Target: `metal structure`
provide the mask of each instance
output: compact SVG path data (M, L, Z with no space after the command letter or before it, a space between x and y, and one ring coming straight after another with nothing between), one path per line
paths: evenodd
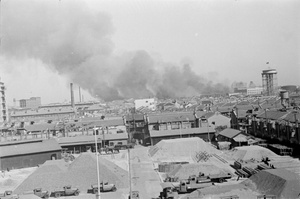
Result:
M269 69L267 70L263 70L262 73L262 80L263 90L263 94L269 96L278 94L277 93L278 88L277 83L277 73L276 69Z

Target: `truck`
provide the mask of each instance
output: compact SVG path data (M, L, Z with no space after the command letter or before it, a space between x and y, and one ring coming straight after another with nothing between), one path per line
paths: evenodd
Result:
M2 193L0 193L0 199L19 199L19 196L16 194L12 194L14 193L10 190L9 190L7 191L6 191Z
M113 184L108 184L108 182L103 183L102 181L100 184L100 192L108 192L110 191L115 192L117 189L115 185ZM96 194L98 191L98 184L93 184L92 186L91 184L92 192L92 193Z
M224 173L209 175L207 176L200 172L199 175L199 176L194 175L190 176L189 177L188 181L195 181L196 183L213 182L223 183L226 179L228 179L232 178L232 175L229 173L224 174Z
M178 193L189 193L197 189L199 189L207 187L214 185L214 183L210 182L206 182L198 183L194 181L191 181L181 180L179 186L179 188L177 188Z
M33 190L34 195L36 195L41 198L46 199L48 199L50 197L50 193L47 191L43 191L42 188L37 188Z
M186 179L179 179L179 177L173 176L169 176L163 181L166 182L179 182L181 180L194 181L198 183L211 182L217 182L221 183L225 181L225 179L229 179L233 176L229 173L225 174L219 174L209 175L207 176L200 172L199 175L200 176L192 175L190 176ZM172 184L176 184L178 183L174 183Z
M80 192L78 188L72 188L71 185L66 185L68 186L64 186L63 189L53 191L51 194L52 197L52 194L55 198L59 198L61 196L70 196L75 195L73 196L78 196Z
M159 199L177 199L179 198L177 190L172 183L166 182L168 183L162 183L161 185L163 189L161 193L160 191Z

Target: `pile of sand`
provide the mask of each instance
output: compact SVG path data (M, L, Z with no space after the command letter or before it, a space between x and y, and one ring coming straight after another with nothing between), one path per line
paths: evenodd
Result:
M251 189L267 195L274 195L278 197L276 198L298 198L300 195L300 180L299 176L294 173L284 169L271 169L267 170L264 170L252 176L248 179L246 181L242 182L242 184Z
M196 155L200 152L205 152L206 154L210 154L219 153L219 150L218 150L200 138L196 137L192 137L194 138L183 138L167 140L162 140L154 146L149 149L149 154L155 162L156 161L165 161L186 160L190 159L190 162L192 162Z
M180 179L187 179L189 176L194 175L198 175L200 171L206 175L223 174L227 173L229 172L216 166L211 164L205 163L200 164L194 163L192 164L187 164L177 165L172 171L168 173L168 176L175 176L179 178Z
M92 184L97 184L97 169L96 158L95 154L91 153L83 153L71 163L66 163L64 160L48 161L27 178L25 181L16 188L15 193L22 193L28 191L32 191L34 188L41 187L45 190L52 191L56 189L61 188L66 185L71 185L80 189L81 192L86 193ZM100 156L99 158L100 180L115 184L117 188L124 188L128 187L128 172L122 169L113 163L105 159Z
M274 156L279 156L270 150L264 147L258 146L243 146L241 147L235 147L232 151L232 158L235 160L240 160L244 161L251 160L261 161L264 158L268 157L269 159Z

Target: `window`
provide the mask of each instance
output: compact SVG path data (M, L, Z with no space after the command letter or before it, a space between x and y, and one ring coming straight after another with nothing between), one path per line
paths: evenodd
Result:
M114 146L114 143L112 142L109 143L110 146Z

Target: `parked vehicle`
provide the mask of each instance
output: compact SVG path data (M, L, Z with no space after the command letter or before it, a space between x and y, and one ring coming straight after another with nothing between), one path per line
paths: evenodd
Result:
M47 191L43 191L42 188L37 188L33 190L33 193L39 197L44 199L48 199L50 197L50 193Z
M80 192L78 188L72 188L69 184L68 186L64 186L63 189L59 190L56 190L51 193L51 197L52 195L56 198L59 198L61 196L72 196L70 195L78 196Z
M177 189L174 187L172 183L162 183L161 185L163 189L162 193L161 191L160 194L159 199L178 199L179 196L178 195Z
M9 190L7 191L6 191L2 193L0 193L0 199L19 199L19 196L16 194L12 194L14 193L10 190Z
M108 182L105 183L101 182L100 185L100 192L107 192L111 191L113 192L117 190L116 186L113 184L108 184ZM98 184L93 184L95 185L91 185L92 189L92 191L95 195L98 191Z
M139 196L139 191L132 191L131 196L130 195L129 193L128 199L137 199L141 198ZM130 197L132 196L132 198Z
M193 175L189 177L188 181L195 181L196 183L211 182L217 182L221 183L225 181L227 179L233 178L231 177L233 176L229 173L225 174L221 173L223 174L217 174L205 176L204 174L200 172L199 175L200 176Z
M208 182L197 183L194 181L189 181L183 180L179 182L181 183L180 184L178 190L179 193L189 193L197 189L199 189L207 187L214 185L214 183Z

